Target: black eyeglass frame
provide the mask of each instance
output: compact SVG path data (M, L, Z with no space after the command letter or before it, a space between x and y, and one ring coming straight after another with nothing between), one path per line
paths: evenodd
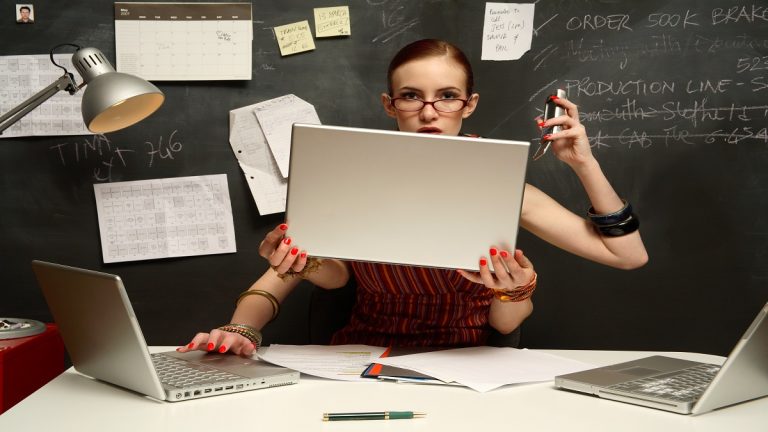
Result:
M432 101L426 101L421 99L413 98L395 98L389 97L390 101L390 105L394 108L399 111L408 112L417 112L422 110L427 105L431 105L433 109L439 112L446 113L451 113L458 112L464 109L468 104L469 99L449 98L439 99ZM456 110L450 111L441 110L435 106L435 103L443 102L444 101L462 101L462 106ZM421 102L421 106L417 109L409 110L398 108L395 104L397 100L416 101Z

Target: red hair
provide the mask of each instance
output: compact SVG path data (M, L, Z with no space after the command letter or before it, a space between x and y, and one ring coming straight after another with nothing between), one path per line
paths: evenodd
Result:
M392 76L395 70L402 65L411 61L429 57L437 57L446 56L452 59L464 70L466 77L466 85L467 97L472 94L474 82L472 68L465 54L456 46L446 41L434 39L423 39L411 43L402 48L392 59L389 66L387 75L388 89L391 96L393 94L392 83Z

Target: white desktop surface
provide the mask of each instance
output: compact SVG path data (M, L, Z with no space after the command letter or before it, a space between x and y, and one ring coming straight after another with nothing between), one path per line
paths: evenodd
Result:
M302 376L300 384L173 403L160 402L86 377L70 369L0 416L0 431L112 431L228 431L438 431L442 432L509 431L698 431L768 431L768 397L697 416L681 415L554 389L552 382L506 386L487 393L479 393L463 387L379 382L342 382ZM601 365L631 360L656 354L720 364L725 360L721 357L702 354L610 351L541 350L549 353ZM385 411L408 410L426 412L427 418L407 420L322 422L323 412ZM166 351L174 347L153 347L151 351Z

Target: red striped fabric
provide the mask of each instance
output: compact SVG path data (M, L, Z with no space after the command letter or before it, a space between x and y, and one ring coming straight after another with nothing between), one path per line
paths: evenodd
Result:
M333 344L357 343L378 346L471 346L484 344L488 334L488 312L493 296L492 291L479 284L468 281L452 270L370 263L350 262L357 284L357 299L349 324L334 335L332 339Z

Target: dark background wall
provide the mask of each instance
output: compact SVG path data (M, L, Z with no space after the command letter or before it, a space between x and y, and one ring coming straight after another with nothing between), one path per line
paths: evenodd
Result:
M561 86L578 103L596 155L617 190L636 207L651 260L645 268L630 272L609 269L560 251L523 232L518 243L541 273L534 314L523 326L524 347L677 350L726 354L768 297L768 174L768 7L757 1L538 1L532 49L518 62L479 61L485 2L380 0L320 1L254 1L253 80L232 82L158 82L168 99L158 113L138 125L99 139L133 150L125 165L113 166L109 179L119 181L224 173L229 177L238 253L103 265L92 184L103 181L94 173L112 156L107 152L78 162L68 152L64 162L56 148L72 151L93 141L93 136L0 139L0 316L51 320L31 271L30 259L43 259L122 275L149 344L184 344L192 334L227 322L236 296L267 268L256 249L264 234L282 220L282 215L259 216L228 143L228 110L292 92L315 106L323 123L374 128L394 128L379 106L387 62L400 46L423 37L445 38L463 47L474 64L481 105L464 130L495 138L537 140L533 121L546 95ZM3 2L0 17L0 55L42 54L63 41L98 48L114 60L113 2L90 0L54 1L36 0L35 25L16 25L12 17L15 3ZM312 7L350 5L352 37L317 40L314 52L280 58L271 27L312 18ZM575 211L584 214L589 203L570 169L550 156L529 165L529 180ZM267 342L307 343L309 331L308 311L312 286L302 285L285 304L282 316L265 330ZM151 152L172 134L182 149L150 164Z

